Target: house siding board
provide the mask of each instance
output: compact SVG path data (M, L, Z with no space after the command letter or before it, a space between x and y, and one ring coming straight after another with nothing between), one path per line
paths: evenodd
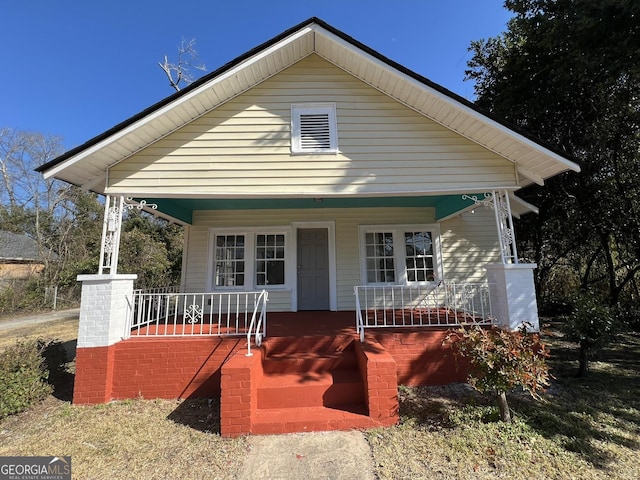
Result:
M317 56L312 55L214 110L194 120L187 125L111 168L109 174L109 190L113 193L160 192L173 194L268 195L369 194L470 188L488 182L498 186L515 186L515 176L512 163L439 125L363 83ZM290 155L290 104L307 102L336 103L340 154L332 155ZM301 165L285 174L280 166L282 162ZM395 176L386 175L388 168L394 168ZM197 176L189 176L185 171L198 171ZM222 175L219 165L227 165ZM237 165L237 169L228 169L229 164ZM375 144L366 140L375 138Z
M247 210L223 211L195 211L193 224L190 228L187 267L185 278L187 291L206 291L209 271L207 265L209 261L209 233L211 229L236 227L241 230L251 227L275 227L290 226L298 222L334 222L335 226L337 278L337 310L353 310L355 306L353 287L361 284L359 250L359 225L435 224L435 210L431 208L412 207L399 209L389 208L370 208L263 210L257 216L255 211ZM494 248L497 236L491 232L492 218L485 215L484 221L490 222L489 229L483 223L483 213L468 220L442 222L441 227L443 246L443 260L446 278L452 277L459 280L469 280L464 275L469 274L475 280L480 280L483 275L483 266L487 261L483 248ZM274 290L269 292L269 311L289 311L291 303L291 290ZM467 260L461 262L455 255L463 255ZM449 248L457 250L448 253ZM464 263L474 261L473 265ZM495 258L489 254L489 260Z
M478 207L473 212L469 211L459 216L441 223L441 237L443 256L443 266L447 280L452 281L480 281L485 278L486 273L483 266L490 263L500 262L500 252L494 211L483 207Z

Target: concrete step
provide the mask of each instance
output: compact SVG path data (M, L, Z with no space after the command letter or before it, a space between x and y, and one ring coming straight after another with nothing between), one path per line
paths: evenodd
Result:
M315 407L338 407L345 405L364 404L365 400L364 386L360 374L357 370L333 370L316 372L310 371L303 373L283 373L267 375L263 377L258 388L258 394L257 405L259 409L280 408Z

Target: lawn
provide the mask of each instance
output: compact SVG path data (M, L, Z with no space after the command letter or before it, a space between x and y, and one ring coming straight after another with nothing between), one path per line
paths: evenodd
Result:
M379 479L422 478L461 479L525 478L530 479L639 479L640 473L640 338L637 334L621 336L615 344L601 353L598 361L593 362L588 378L575 378L577 351L559 337L547 333L544 338L551 346L551 370L554 377L551 387L539 403L522 394L510 394L510 406L515 415L514 424L497 423L498 412L491 400L480 396L465 385L441 387L400 388L401 406L401 422L397 427L367 432Z
M515 423L508 425L496 422L497 410L490 401L464 385L441 387L400 388L401 420L399 426L366 432L375 466L375 473L379 479L491 479L495 478L562 479L638 479L640 472L640 336L624 335L594 362L588 378L578 379L572 376L577 367L574 347L563 342L561 337L547 333L544 337L551 344L553 383L542 402L536 402L521 394L511 394L509 403L515 415ZM219 405L217 399L175 400L151 400L139 399L96 406L73 406L70 401L74 365L72 360L66 372L53 380L57 391L42 403L29 411L0 421L0 455L71 455L74 477L83 479L212 478L237 478L247 451L247 439L222 439L219 433ZM42 326L0 332L0 349L16 340L16 335L56 337L72 347L78 322L66 320Z

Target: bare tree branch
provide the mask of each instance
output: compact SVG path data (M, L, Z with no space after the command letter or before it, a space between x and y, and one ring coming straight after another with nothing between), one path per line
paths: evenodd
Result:
M170 62L168 56L164 55L163 61L158 63L159 67L163 70L169 81L170 86L179 92L182 83L189 84L195 80L191 69L206 71L206 66L202 63L197 63L198 57L198 53L195 47L196 43L195 39L187 40L182 38L180 45L178 46L177 59L176 63Z

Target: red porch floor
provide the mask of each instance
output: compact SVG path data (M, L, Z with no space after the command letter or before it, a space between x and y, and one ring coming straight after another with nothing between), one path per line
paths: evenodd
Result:
M267 328L266 337L332 336L356 335L356 318L355 311L300 311L298 312L270 312L267 316ZM408 332L415 329L422 330L426 328L443 327L455 322L466 323L483 320L468 314L444 309L428 312L418 309L368 311L367 332L379 334L380 333ZM232 330L243 336L248 330L241 325L237 329L231 321L231 328L227 327L226 317L219 322L217 316L206 315L201 323L191 324L184 322L182 316L176 317L175 323L171 321L147 326L132 331L132 336L179 335L223 335Z

